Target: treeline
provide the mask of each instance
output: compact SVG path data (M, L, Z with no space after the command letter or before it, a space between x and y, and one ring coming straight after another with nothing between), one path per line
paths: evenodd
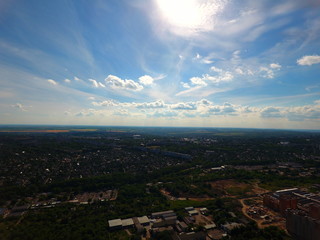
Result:
M232 240L249 240L247 239L254 240L271 240L269 239L276 240L289 240L291 239L284 231L279 229L279 228L272 226L261 229L257 227L256 223L252 222L251 223L239 228L233 229L230 234L231 237L227 237L223 239L227 240L225 239Z

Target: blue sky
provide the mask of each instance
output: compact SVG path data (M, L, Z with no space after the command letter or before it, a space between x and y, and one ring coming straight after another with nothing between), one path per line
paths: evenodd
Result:
M0 0L0 124L68 124L152 126L232 127L307 129L320 129L320 3L315 0L252 1L212 0L91 0L57 1L41 0Z

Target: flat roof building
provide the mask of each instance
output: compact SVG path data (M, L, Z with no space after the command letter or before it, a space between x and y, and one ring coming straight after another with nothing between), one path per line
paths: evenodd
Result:
M139 222L137 217L134 217L133 219L132 217L135 227L136 228L138 233L142 233L144 231L144 227L139 223L141 222Z
M146 216L141 216L143 217L139 217L137 218L139 223L144 226L146 226L150 224L150 221L148 217Z
M194 210L194 207L186 207L185 209L186 211L190 211Z
M184 232L188 230L188 226L185 222L181 221L177 223L177 225L179 229L179 230Z
M134 225L133 219L131 218L127 218L129 219L123 219L122 222L122 227L127 228L135 226Z
M229 223L222 225L222 227L225 231L229 232L234 229L237 228L244 226L242 225L244 224L233 222L231 223Z
M188 211L189 215L191 216L198 215L199 214L197 210L190 210L192 211Z
M216 224L212 223L210 224L208 224L204 226L205 230L209 230L212 229L216 227Z
M111 229L118 229L122 228L122 223L121 219L112 219L114 220L109 220L108 222L110 230Z
M160 218L164 216L162 215L171 214L175 212L173 210L170 210L166 211L152 213L151 217L152 215L152 218Z

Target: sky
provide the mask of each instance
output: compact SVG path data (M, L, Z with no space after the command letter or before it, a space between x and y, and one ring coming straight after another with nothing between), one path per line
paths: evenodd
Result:
M320 2L316 0L258 0L90 0L0 0L0 124L34 124L144 126L230 127L249 128L314 129L320 129Z

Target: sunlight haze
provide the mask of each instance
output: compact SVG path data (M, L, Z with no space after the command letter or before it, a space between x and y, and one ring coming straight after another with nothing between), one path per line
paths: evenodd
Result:
M320 129L320 3L314 0L249 1L219 0L166 0L68 1L10 0L0 2L0 124L34 124L148 126L234 127L255 128L315 129Z

